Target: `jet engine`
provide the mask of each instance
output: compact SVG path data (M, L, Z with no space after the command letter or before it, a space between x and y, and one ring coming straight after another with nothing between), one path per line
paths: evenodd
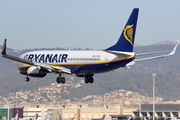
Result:
M46 70L40 69L35 66L31 66L33 67L29 67L27 71L27 75L33 77L42 77L46 76L47 72Z

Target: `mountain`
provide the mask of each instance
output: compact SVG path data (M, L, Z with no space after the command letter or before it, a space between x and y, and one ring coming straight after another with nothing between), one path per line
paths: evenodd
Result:
M179 78L180 63L178 60L180 57L180 47L178 47L175 55L161 59L146 61L136 63L134 66L130 66L131 69L122 68L112 72L102 74L98 74L94 76L95 80L93 84L87 84L83 83L80 87L67 87L68 91L70 91L68 94L64 93L61 94L61 98L64 99L82 98L88 95L101 95L112 91L121 89L134 91L139 93L143 95L152 96L152 73L157 73L156 82L156 95L165 99L163 100L178 100L180 95L180 76ZM43 78L31 78L31 82L24 82L25 76L19 74L19 72L16 68L13 61L0 57L0 96L4 96L11 93L23 90L36 90L40 87L49 86L53 83L58 75L50 74ZM157 44L155 45L143 46L135 47L134 51L137 53L141 53L157 51L172 50L175 44ZM76 84L84 80L75 76L71 76L67 75L67 84ZM9 48L7 50L8 54L18 56L24 52L31 51L29 50L16 51ZM58 49L62 50L66 48L49 48L52 49ZM77 50L81 50L79 47ZM42 48L45 49L50 49L48 48ZM33 50L38 50L36 49L30 49Z

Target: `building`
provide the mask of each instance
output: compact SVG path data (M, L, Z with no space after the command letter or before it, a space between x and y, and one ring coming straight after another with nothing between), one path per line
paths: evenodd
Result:
M49 116L49 119L52 120L58 120L62 118L64 119L83 120L98 119L103 117L104 115L105 117L105 119L111 119L111 116L114 115L133 115L133 112L131 112L136 110L134 109L124 109L120 108L120 105L107 105L103 107L99 108L95 107L97 106L79 105L59 105L55 106L49 105L26 105L22 106L15 106L20 108L10 108L13 107L13 106L5 108L1 108L0 113L2 113L3 119L10 119L15 117L18 112L18 118L31 118L35 117L36 114L38 114L38 119L43 119L47 116Z
M90 107L87 105L65 105L60 108L56 108L46 111L51 114L50 120L59 120L60 118L67 119L71 119L73 118L75 120L86 120L102 118L103 115L105 115L105 119L111 119L111 115L133 115L133 112L131 112L136 110L134 109L120 109L120 107L119 105L111 106L105 106L104 108L100 108Z
M180 104L155 104L155 119L166 119L171 117L170 115L172 114L173 116L178 118L179 116L180 118ZM141 110L132 112L134 113L134 118L137 119L141 119L139 118L143 119L145 117L148 119L152 119L153 115L153 104L142 104L141 106Z
M2 119L10 119L15 117L18 112L18 118L23 118L23 108L0 108L0 114L2 117Z
M30 105L23 107L24 109L23 114L23 118L31 118L35 116L37 113L38 115L38 119L42 119L46 117L47 116L47 112L48 106L44 105Z

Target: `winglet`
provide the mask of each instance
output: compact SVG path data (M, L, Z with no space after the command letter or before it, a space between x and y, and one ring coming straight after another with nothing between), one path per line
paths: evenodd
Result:
M176 51L177 47L179 43L179 40L177 40L177 41L174 48L171 53L170 52L168 56L171 55L173 55Z
M6 55L6 42L7 40L5 38L4 43L2 49L2 55Z

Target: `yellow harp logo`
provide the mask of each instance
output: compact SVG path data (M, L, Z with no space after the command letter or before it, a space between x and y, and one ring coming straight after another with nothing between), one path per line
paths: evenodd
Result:
M124 29L124 36L127 41L133 45L132 36L133 38L133 27L132 29L133 25L127 25Z

